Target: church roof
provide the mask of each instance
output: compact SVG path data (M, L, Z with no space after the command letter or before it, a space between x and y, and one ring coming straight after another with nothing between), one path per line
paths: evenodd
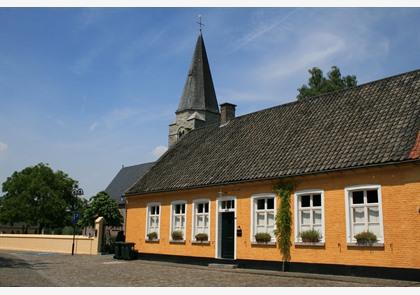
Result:
M164 154L152 169L129 190L127 194L142 194L154 192L169 191L266 179L270 179L355 168L420 160L420 69L351 88L281 105L235 118L223 127L213 125L191 131Z
M110 183L105 190L117 203L121 203L121 197L125 192L128 189L137 181L144 175L148 172L151 167L153 166L154 162L145 163L132 166L124 167L120 170Z
M180 101L177 112L188 110L199 110L217 113L219 112L218 104L212 78L202 34L200 33L198 37L193 57Z

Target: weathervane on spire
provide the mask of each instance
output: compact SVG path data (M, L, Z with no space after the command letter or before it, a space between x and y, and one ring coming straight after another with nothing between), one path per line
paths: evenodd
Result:
M199 24L199 30L201 34L202 31L202 26L204 26L204 24L202 22L202 15L200 14L196 17L198 17L199 21L196 23Z

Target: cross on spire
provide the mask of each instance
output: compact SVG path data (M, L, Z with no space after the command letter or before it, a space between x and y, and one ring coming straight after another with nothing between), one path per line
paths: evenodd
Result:
M202 22L202 15L198 15L197 18L198 16L199 21L196 23L199 24L199 30L201 34L202 31L202 26L204 26L204 24Z

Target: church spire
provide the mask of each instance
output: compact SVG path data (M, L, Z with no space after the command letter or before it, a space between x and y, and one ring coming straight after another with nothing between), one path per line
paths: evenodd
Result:
M177 111L177 113L188 110L202 111L206 111L215 113L219 113L218 103L217 100L212 79L210 68L204 43L202 34L200 31L196 44L194 53L184 88Z
M168 141L169 147L175 144L183 135L191 130L213 124L218 124L220 120L220 114L209 65L201 29L202 24L200 18L200 31L195 48L194 53L178 108L175 113L176 121L169 125L169 132Z

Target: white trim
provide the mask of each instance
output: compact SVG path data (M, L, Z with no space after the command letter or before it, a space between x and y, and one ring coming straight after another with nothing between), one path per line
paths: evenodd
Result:
M195 235L194 236L195 224L195 207L197 203L203 203L207 202L209 203L208 222L208 239L209 243L211 239L210 233L211 235L211 200L209 199L202 198L200 199L194 199L192 202L192 211L191 236L191 240L193 243L196 242Z
M294 232L295 240L294 238L295 243L297 243L301 242L299 236L299 226L300 222L299 217L299 196L310 194L319 194L321 195L321 199L322 227L322 237L320 240L321 243L325 243L325 199L324 190L320 189L307 189L303 190L297 191L294 194Z
M179 204L185 204L185 217L184 234L183 241L187 240L186 239L186 235L187 219L187 202L184 200L175 200L177 201L172 201L170 207L170 217L169 236L169 241L172 241L172 228L173 210L173 206Z
M221 240L219 240L220 225L219 220L219 215L224 212L234 212L234 260L236 260L237 240L236 230L237 228L237 200L236 196L225 196L221 197L216 198L216 208L215 212L216 216L216 229L215 254L215 258L220 259L222 259L221 254L220 252L221 248L219 244L221 244ZM234 209L220 211L220 205L221 201L225 201L228 200L234 200Z
M381 185L377 184L368 184L366 185L359 185L349 186L345 187L344 192L345 203L346 235L346 240L348 244L353 244L354 242L352 235L351 223L350 216L351 218L350 209L350 201L349 203L350 196L350 192L361 190L367 190L376 189L378 193L379 220L380 224L379 226L381 235L381 237L378 237L378 243L384 243L384 228L382 208L382 200ZM365 218L369 218L366 215Z
M149 217L150 207L155 206L159 206L159 217L158 234L158 240L160 240L160 233L161 215L161 210L162 212L161 203L159 202L149 202L151 203L147 203L146 210L146 225L145 236L145 240L148 240L147 233L148 235L149 223Z
M275 219L277 207L277 195L273 193L257 193L259 194L254 194L251 196L250 213L251 218L250 229L250 239L251 243L255 243L254 224L254 205L256 200L262 198L274 198L274 217ZM272 236L272 242L276 241L275 235L273 238ZM276 229L276 223L274 219L274 230Z

